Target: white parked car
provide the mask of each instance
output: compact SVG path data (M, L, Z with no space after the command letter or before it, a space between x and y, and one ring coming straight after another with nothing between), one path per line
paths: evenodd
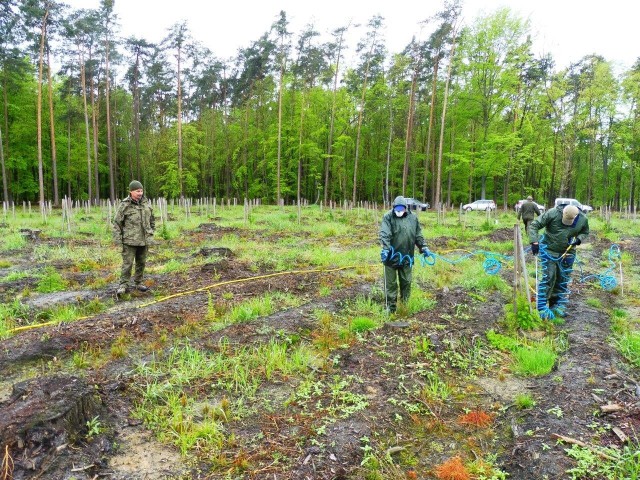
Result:
M463 205L462 209L468 212L469 211L475 210L479 211L494 210L497 208L494 200L488 200L484 199L482 200L477 200L471 203Z
M581 204L578 200L571 198L555 198L555 206L562 205L574 205L583 212L586 213L593 211L593 208L590 206Z

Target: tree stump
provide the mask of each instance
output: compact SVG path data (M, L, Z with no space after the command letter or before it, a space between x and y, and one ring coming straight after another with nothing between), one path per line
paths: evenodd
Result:
M29 380L14 385L11 397L6 401L0 403L0 447L3 453L7 445L15 466L14 477L20 478L19 472L38 471L42 473L65 445L73 442L82 435L86 434L87 422L96 416L102 402L92 386L88 385L82 378L54 376Z
M39 240L39 235L40 237L41 230L37 229L29 229L23 228L19 230L20 234L25 238L25 240L36 242L35 241Z

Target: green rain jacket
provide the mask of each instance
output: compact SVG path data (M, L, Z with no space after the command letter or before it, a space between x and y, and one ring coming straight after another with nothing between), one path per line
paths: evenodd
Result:
M547 211L529 224L528 233L531 244L539 241L539 230L545 227L544 239L544 243L552 254L556 255L563 254L566 250L570 241L576 236L581 242L585 240L589 233L588 219L583 213L579 213L572 226L567 226L562 223L562 216L563 206L558 206Z
M405 266L409 264L408 256L413 258L416 245L421 249L426 245L418 219L416 215L407 210L402 217L397 217L393 210L384 214L381 224L379 235L381 244L384 249L389 249L393 247L393 253L399 252L404 258L403 265L398 265L397 258L390 259L385 262L388 266Z
M121 201L116 213L114 220L114 242L134 246L145 246L149 244L155 230L155 220L152 208L150 202L143 196L138 203L129 196Z
M538 207L534 202L530 201L525 201L521 206L518 212L517 218L519 219L521 218L526 221L527 220L532 220L536 218L536 217L540 215L540 211Z

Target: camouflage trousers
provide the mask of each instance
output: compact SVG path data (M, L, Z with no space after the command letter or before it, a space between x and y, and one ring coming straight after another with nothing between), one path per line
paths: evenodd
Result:
M135 269L134 280L135 284L139 284L142 282L148 251L148 246L132 246L124 244L122 246L122 263L120 281L120 285L128 285L130 281L133 267L135 262Z
M396 312L398 292L398 282L400 287L400 300L405 304L409 299L411 291L412 270L412 266L405 266L398 269L384 265L384 276L386 299L386 306L389 311Z

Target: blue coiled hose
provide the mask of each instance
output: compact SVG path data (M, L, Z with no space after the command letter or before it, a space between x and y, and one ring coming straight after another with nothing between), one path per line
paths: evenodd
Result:
M541 262L542 278L539 283L537 297L537 308L540 313L541 318L553 319L557 315L564 315L570 292L569 283L575 261L580 269L580 284L596 278L604 290L609 291L617 286L617 279L611 274L621 260L620 246L614 244L610 246L608 258L611 264L609 268L601 274L584 275L582 271L583 262L578 260L574 252L568 252L557 257L550 254L543 242L545 236L542 236L539 243L540 249L539 253ZM452 265L458 264L475 256L484 256L483 269L488 275L495 275L500 272L503 262L513 261L513 256L482 250L476 250L452 259L432 252L427 256L420 255L419 259L421 266L433 266L439 260ZM559 264L559 276L556 283L559 296L558 301L552 311L548 306L548 267L550 261ZM389 260L385 263L390 266L402 266L406 263L412 268L414 264L414 257L408 254L404 255L390 247ZM530 247L526 247L525 252L530 251Z
M431 266L435 264L437 259L449 264L455 265L475 256L481 255L485 257L483 264L483 268L487 274L492 275L498 274L502 267L502 261L510 261L514 258L511 256L501 254L482 250L471 251L454 259L450 259L438 254L431 252L431 255L426 258L420 256L420 260L422 267L427 265Z
M557 316L563 316L565 312L570 292L569 285L575 259L575 254L568 249L564 254L557 256L550 254L545 243L543 243L544 236L540 238L539 249L539 255L542 272L542 276L538 286L536 301L537 309L542 319L553 319ZM555 286L558 296L557 301L552 310L548 305L550 285L549 269L552 263L558 265L558 274L556 280Z
M584 275L582 268L585 262L578 261L577 263L580 270L580 282L584 283L595 279L599 281L600 285L604 290L609 291L613 290L618 284L616 277L612 274L621 261L621 254L620 247L616 244L612 244L609 249L608 258L610 265L605 271L599 274L594 274Z

